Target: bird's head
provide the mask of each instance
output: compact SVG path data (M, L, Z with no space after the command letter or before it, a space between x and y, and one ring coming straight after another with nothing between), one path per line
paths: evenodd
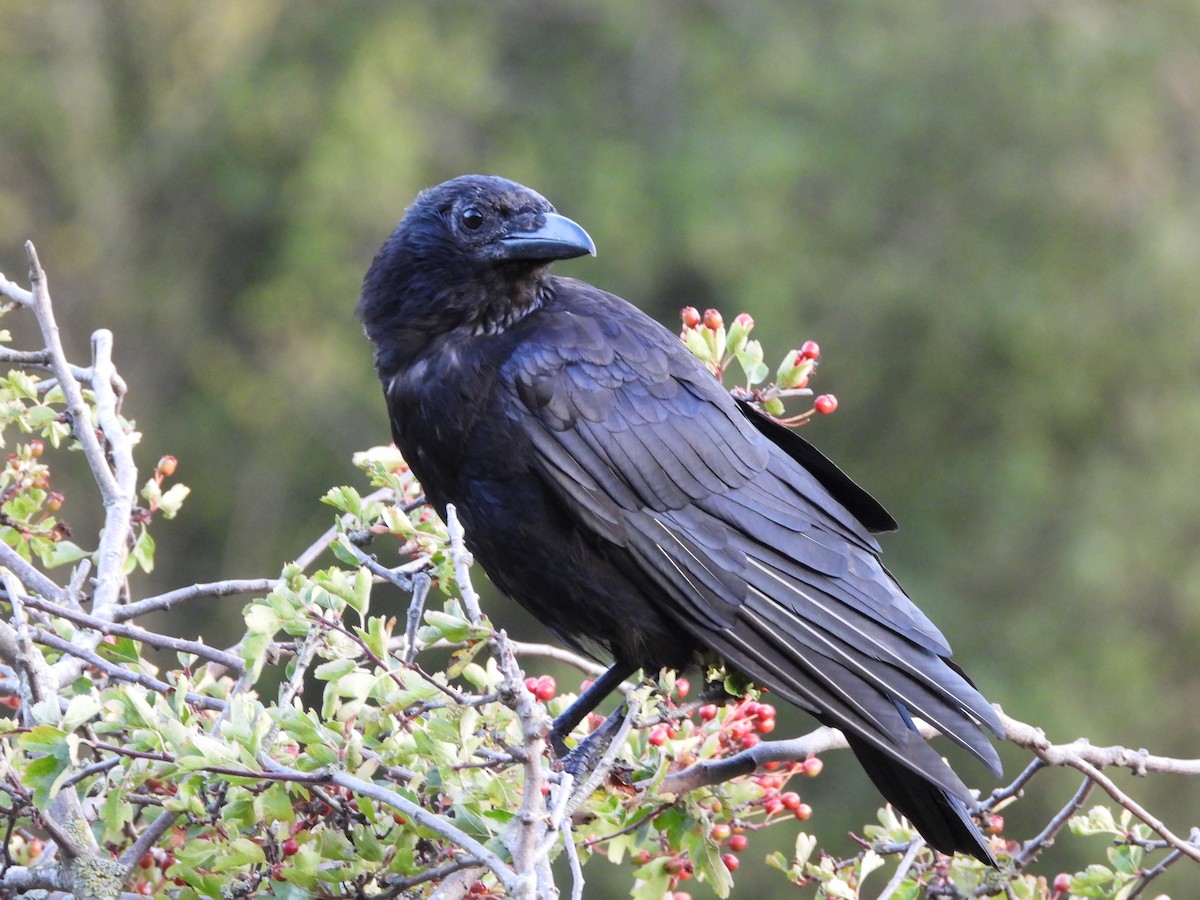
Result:
M552 261L595 253L595 246L585 231L573 221L558 214L543 196L519 184L496 176L466 175L421 192L376 257L365 278L358 310L370 337L386 333L431 336L463 327L483 334L501 330L542 303L546 269Z

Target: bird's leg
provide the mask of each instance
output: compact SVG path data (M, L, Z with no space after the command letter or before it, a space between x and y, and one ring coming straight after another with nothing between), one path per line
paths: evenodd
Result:
M576 781L581 781L596 768L629 713L625 703L621 703L605 720L600 726L581 742L562 759L563 770L575 777Z
M591 686L584 690L574 702L554 720L549 736L551 746L558 759L564 759L569 754L565 739L583 719L597 707L601 701L611 693L628 677L637 671L636 667L617 661L597 679Z

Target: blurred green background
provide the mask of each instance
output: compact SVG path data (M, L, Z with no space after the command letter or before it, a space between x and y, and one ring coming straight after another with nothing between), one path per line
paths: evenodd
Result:
M533 186L592 233L600 256L560 266L674 323L683 304L754 314L771 361L809 337L825 350L818 388L838 393L841 410L805 432L887 505L903 529L885 542L889 566L943 629L987 696L1061 741L1080 736L1194 758L1200 735L1200 7L1194 0L940 3L598 2L383 3L61 2L0 5L0 269L24 282L23 239L34 239L49 272L60 319L81 362L93 327L112 327L130 395L126 410L144 430L143 472L168 451L195 492L178 521L158 527L159 565L149 589L223 577L273 575L332 521L316 499L329 484L358 482L349 454L388 439L382 401L353 308L364 269L418 189L464 172L496 172ZM833 850L852 850L844 832L868 819L877 799L847 755L810 786L815 829ZM1198 822L1200 784L1161 776L1132 788L1181 834ZM1010 837L1029 838L1076 785L1065 773L1048 773L1009 817ZM1102 858L1101 844L1065 839L1044 871ZM589 866L595 896L622 894L629 872ZM83 544L95 517L84 494L62 509ZM1200 875L1182 863L1171 882L1185 897ZM495 613L526 638L539 633L511 611ZM206 609L205 634L219 639L215 612ZM759 875L738 872L743 897ZM1006 750L1011 775L1026 758Z

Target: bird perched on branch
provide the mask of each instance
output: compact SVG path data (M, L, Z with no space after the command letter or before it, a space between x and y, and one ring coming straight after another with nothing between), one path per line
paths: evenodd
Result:
M614 664L553 726L555 747L604 696L636 670L682 669L709 653L826 724L840 728L878 789L938 851L962 851L995 865L985 841L968 814L971 797L961 780L917 732L912 717L920 717L1000 774L999 758L982 729L1001 735L997 714L949 658L950 646L881 564L874 534L896 526L882 507L800 436L730 395L673 334L625 301L586 283L549 274L551 262L596 252L589 235L536 192L500 177L468 175L421 192L379 252L365 277L358 311L374 347L395 441L439 513L454 503L473 554L496 585L577 649L607 652Z

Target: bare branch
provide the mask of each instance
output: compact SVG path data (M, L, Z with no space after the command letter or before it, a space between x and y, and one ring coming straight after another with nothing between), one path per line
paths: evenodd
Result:
M465 545L463 529L453 504L448 504L447 509L446 524L451 546L451 555L454 566L455 575L466 611L472 623L478 623L482 616L477 595L471 583L470 570L473 560Z
M166 610L178 603L209 597L222 597L243 594L267 594L279 584L278 578L240 579L233 579L217 582L195 584L124 605L113 611L113 621L125 621L152 612Z
M23 306L32 306L34 300L33 295L30 291L26 290L8 279L0 272L0 294Z
M1095 782L1089 778L1085 778L1079 788L1072 797L1037 836L1024 843L1020 851L1014 858L1014 863L1019 869L1025 867L1044 849L1053 845L1056 836L1076 812L1080 809L1095 786Z
M231 653L214 648L201 642L175 638L137 627L114 623L100 617L90 615L33 597L23 597L24 604L105 634L120 636L143 642L153 647L191 654L211 661L240 674L244 669L243 659Z
M403 650L403 663L408 664L413 663L417 650L417 634L422 618L426 599L431 588L432 581L428 574L423 571L414 576L410 601L406 618L405 644Z
M144 674L132 672L128 669L109 662L93 652L64 640L51 633L36 627L32 632L32 637L36 642L78 658L90 665L98 668L111 678L128 682L136 683L152 691L166 695L174 692L176 688L168 683ZM224 710L227 705L225 701L187 691L184 696L187 702L199 708L213 710Z

